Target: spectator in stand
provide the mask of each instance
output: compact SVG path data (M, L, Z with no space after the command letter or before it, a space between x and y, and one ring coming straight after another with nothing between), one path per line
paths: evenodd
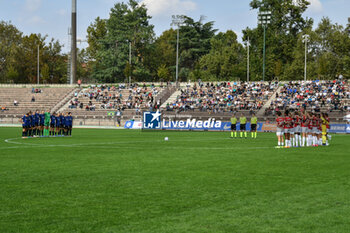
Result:
M31 102L35 102L35 98L36 97L32 96Z
M254 83L238 82L229 83L223 82L215 85L207 83L206 85L202 83L196 84L196 82L192 88L189 83L186 89L182 89L180 95L171 105L180 112L197 109L201 111L216 113L221 112L235 112L238 110L251 110L255 111L260 109L265 101L267 101L277 87L278 83L264 83L258 82Z
M1 110L2 112L10 110L6 107L4 106L3 106L2 105Z
M13 104L14 106L18 106L19 104L17 100L14 100Z
M153 84L151 89L144 85L143 88L137 84L133 84L129 87L127 99L123 99L122 90L126 89L124 84L120 84L118 87L114 86L108 86L102 85L96 86L92 86L80 93L79 92L79 97L82 96L90 99L90 102L99 103L99 108L104 109L115 109L119 107L125 109L125 108L132 109L140 109L146 105L147 101L151 101L153 106L154 96L159 93L158 89Z
M347 98L348 85L347 81L339 80L335 80L331 81L308 81L306 82L302 81L290 82L284 85L281 91L280 95L276 96L276 100L272 102L269 108L265 110L265 114L268 115L279 110L284 110L288 108L294 109L298 109L302 108L311 110L315 112L320 112L321 108L325 108L329 111L334 111L341 110L343 105Z

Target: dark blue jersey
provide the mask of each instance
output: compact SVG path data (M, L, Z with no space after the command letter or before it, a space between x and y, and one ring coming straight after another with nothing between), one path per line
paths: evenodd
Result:
M39 113L35 113L34 118L34 124L39 124L39 118L40 120Z
M25 114L22 118L23 124L22 122L22 126L25 126L23 127L27 126L27 118Z
M44 124L45 120L45 114L39 114L40 124Z
M66 117L66 126L69 127L70 125L70 116L66 116L65 119Z
M61 125L64 125L65 123L65 119L63 115L60 115L60 121Z
M61 125L60 116L56 116L55 119L57 128L58 127Z
M73 117L71 116L67 116L68 125L67 123L68 126L72 126Z
M30 124L32 127L35 126L35 115L30 115L29 118Z
M62 127L63 126L66 126L66 117L65 116L61 116L61 120L60 118L61 122Z
M49 124L54 125L56 124L56 117L53 115L50 116L51 123Z

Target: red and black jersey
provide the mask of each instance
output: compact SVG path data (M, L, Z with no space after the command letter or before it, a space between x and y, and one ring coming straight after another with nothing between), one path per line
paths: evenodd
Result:
M308 118L307 121L306 126L307 124L308 129L312 129L313 127L313 123L312 118Z
M308 125L308 119L304 114L301 119L301 126L303 127L307 127Z
M293 119L294 121L294 127L300 126L300 125L302 121L302 120L297 114L296 117L295 115Z
M294 123L292 118L288 116L284 118L285 125L284 126L285 129L289 129L293 128Z
M311 123L312 127L317 127L318 125L318 121L317 117L313 117L311 120Z
M277 127L280 128L284 128L284 118L283 117L279 117L276 119Z

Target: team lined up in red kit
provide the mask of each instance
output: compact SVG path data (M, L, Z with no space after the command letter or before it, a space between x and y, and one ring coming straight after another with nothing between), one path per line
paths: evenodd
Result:
M329 119L326 113L318 114L320 113L294 112L285 111L284 117L281 112L276 113L278 116L276 120L277 127L278 147L284 146L286 147L313 146L328 145L328 141L323 141L322 135L327 136L327 129L329 129ZM283 135L286 139L284 141Z
M295 115L293 118L289 116L283 117L278 117L276 120L277 124L277 128L278 127L286 129L291 129L297 127L297 126L306 127L311 130L312 129L315 127L316 127L320 130L322 130L322 122L321 118L314 116L311 118L305 116L301 117L299 115Z

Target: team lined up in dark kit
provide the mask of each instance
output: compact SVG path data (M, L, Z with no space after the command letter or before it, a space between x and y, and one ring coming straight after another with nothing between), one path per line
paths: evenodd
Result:
M23 125L22 137L38 137L61 136L71 136L72 132L73 118L71 112L65 114L61 113L55 113L51 114L47 110L46 112L37 110L36 112L29 112L21 118L22 127Z

